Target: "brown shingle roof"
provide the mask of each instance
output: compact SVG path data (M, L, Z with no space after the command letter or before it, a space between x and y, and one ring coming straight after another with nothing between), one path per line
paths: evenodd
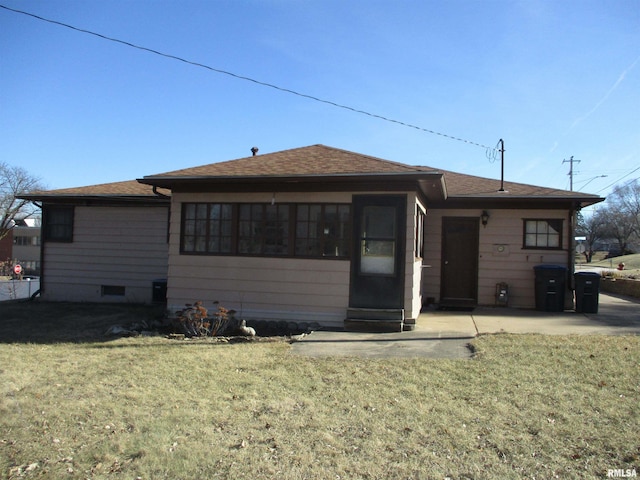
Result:
M442 170L438 170L444 175L449 197L538 197L588 197L591 195L576 192L518 183L510 182L504 182L504 192L499 192L501 185L501 181L499 180L480 177Z
M170 172L147 176L137 181L116 182L83 187L36 192L21 197L34 200L58 198L114 198L131 199L156 198L151 185L169 187L175 182L181 183L205 180L223 181L227 179L236 181L296 177L324 180L334 178L348 180L351 176L359 178L380 176L383 181L390 178L402 177L423 178L443 175L447 199L498 199L502 200L527 198L576 200L585 205L600 202L601 198L595 195L504 181L504 192L499 192L501 181L422 166L413 166L322 145L309 146L178 170ZM168 195L169 190L159 189L160 193Z
M147 197L151 198L156 197L153 191L153 187L149 185L145 185L140 183L135 180L100 184L89 186L68 188L52 190L34 191L20 197L34 200L55 197L65 197L69 198L80 197L111 197L118 198L123 197L132 198L139 197L143 198ZM167 195L171 192L162 190L161 193Z
M412 166L322 145L298 148L205 165L144 177L143 181L164 178L226 177L263 177L268 176L275 177L329 175L351 175L397 173L412 173L426 171L423 167Z
M181 182L209 179L244 179L288 177L325 177L410 174L443 174L448 198L477 198L514 199L518 198L573 199L595 203L601 200L598 196L569 191L504 181L504 191L499 191L501 184L500 180L491 179L442 170L426 166L413 166L322 145L310 146L205 165L144 177L141 182L169 186L173 180Z

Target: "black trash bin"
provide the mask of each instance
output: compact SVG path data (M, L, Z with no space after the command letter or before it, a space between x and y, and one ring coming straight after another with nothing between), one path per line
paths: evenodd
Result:
M578 272L574 274L575 284L575 298L576 302L575 311L581 313L598 313L599 297L599 292L600 274L595 272Z
M535 275L535 290L536 310L554 312L560 312L564 311L567 272L567 268L559 265L539 265L534 267Z
M152 282L152 301L155 303L162 303L166 302L167 286L167 279L157 279Z

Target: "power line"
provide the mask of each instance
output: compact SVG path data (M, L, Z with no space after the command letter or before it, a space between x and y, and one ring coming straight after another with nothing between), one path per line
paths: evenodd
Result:
M621 177L615 181L603 188L597 192L595 193L599 193L605 190L619 182L621 180L631 175L637 171L640 170L640 165L633 170L627 174Z
M0 4L0 8L17 13L32 17L39 20L71 29L78 32L98 37L102 39L121 44L194 66L212 71L221 74L227 75L237 79L247 81L283 92L353 112L421 131L453 140L479 147L484 149L488 153L496 150L496 148L439 132L363 110L311 95L299 92L294 90L258 80L187 59L174 55L165 53L146 47L134 44L129 42L77 27L61 22L43 17L24 11L8 7Z

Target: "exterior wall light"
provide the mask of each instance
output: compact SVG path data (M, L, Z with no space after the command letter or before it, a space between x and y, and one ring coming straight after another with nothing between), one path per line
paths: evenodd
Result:
M481 218L481 222L484 228L485 227L486 227L490 216L488 212L485 210L484 209L480 217Z

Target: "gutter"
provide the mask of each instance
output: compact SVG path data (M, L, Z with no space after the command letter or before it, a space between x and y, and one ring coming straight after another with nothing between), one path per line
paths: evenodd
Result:
M159 187L163 185L168 185L178 183L226 183L230 182L239 183L253 183L298 182L302 183L347 180L357 179L365 181L368 179L401 179L405 178L418 180L422 178L433 176L440 177L442 174L438 172L428 172L412 171L410 172L374 172L312 175L242 175L202 176L146 176L136 180L140 183Z

